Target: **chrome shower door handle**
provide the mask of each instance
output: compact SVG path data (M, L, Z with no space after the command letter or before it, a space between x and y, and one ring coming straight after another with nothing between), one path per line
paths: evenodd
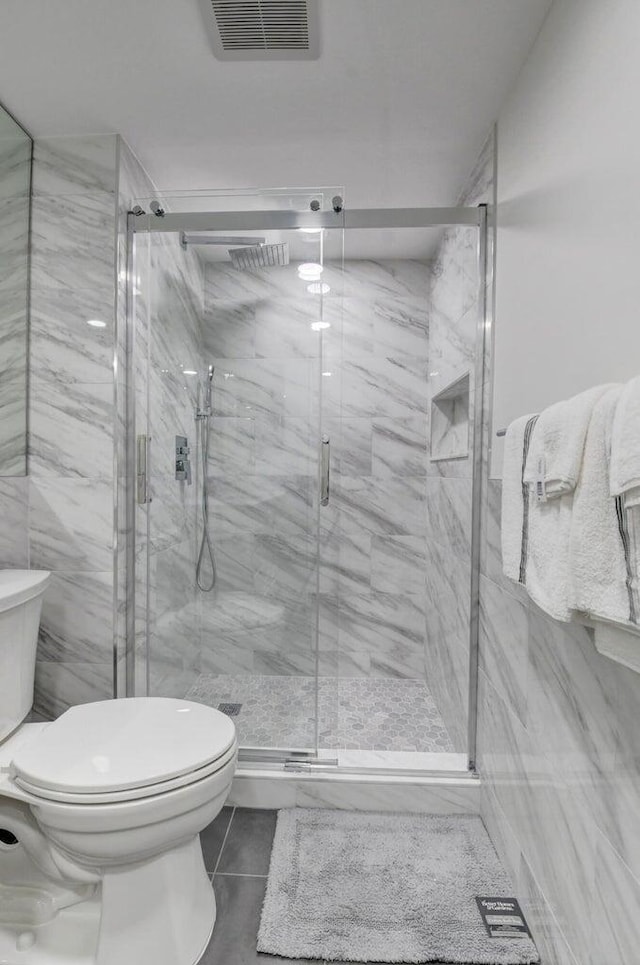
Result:
M320 498L320 505L325 506L329 505L330 487L330 442L329 435L322 435L321 450L321 475Z
M137 491L137 500L138 504L143 505L148 502L147 485L147 454L148 438L144 433L137 436L137 467L136 471Z

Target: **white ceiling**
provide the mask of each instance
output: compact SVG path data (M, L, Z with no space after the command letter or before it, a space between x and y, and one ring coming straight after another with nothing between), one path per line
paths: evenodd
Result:
M161 189L343 185L350 207L381 207L453 204L490 127L537 34L552 0L320 0L321 57L314 62L220 62L214 58L198 0L2 0L0 15L0 99L34 136L118 131L125 137ZM395 258L416 248L415 241L395 246Z

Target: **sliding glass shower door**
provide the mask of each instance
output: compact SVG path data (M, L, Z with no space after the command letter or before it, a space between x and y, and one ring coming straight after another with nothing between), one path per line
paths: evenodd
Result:
M329 255L322 230L220 230L228 203L235 210L286 210L328 205L323 191L300 194L171 199L170 208L186 215L175 229L166 216L135 235L135 265L137 506L136 521L137 692L189 698L219 708L234 717L243 749L285 756L315 756L320 734L331 729L336 696L326 685L319 694L320 519L322 502L328 500L330 443L323 425L323 394L330 374L323 361L328 309L324 267ZM189 211L195 207L217 212L205 229L189 226ZM331 240L333 272L339 271L343 239L335 231ZM331 311L334 318L340 297L333 290Z
M129 632L130 692L189 698L233 715L244 755L251 759L318 760L356 769L465 770L473 758L479 622L478 594L480 493L486 310L486 208L342 210L339 190L201 195L139 200L144 213L133 228L131 372L135 414L135 626Z

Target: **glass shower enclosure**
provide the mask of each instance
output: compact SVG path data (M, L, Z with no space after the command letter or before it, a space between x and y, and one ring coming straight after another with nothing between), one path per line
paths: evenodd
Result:
M479 468L484 324L483 285L486 239L485 208L348 210L341 188L301 190L191 193L138 201L142 213L129 215L128 317L130 564L127 582L132 602L127 627L127 693L184 697L219 708L235 718L244 760L282 763L302 761L346 768L420 769L467 768L473 745L477 623L472 556ZM433 262L459 261L464 270L453 291L466 287L461 325L448 325L446 314L452 295Z

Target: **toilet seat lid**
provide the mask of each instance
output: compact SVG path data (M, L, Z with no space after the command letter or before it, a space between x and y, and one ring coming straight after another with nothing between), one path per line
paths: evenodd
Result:
M217 710L191 701L153 697L110 700L74 706L46 728L37 739L18 748L12 762L13 775L37 787L59 791L103 794L133 788L148 787L202 768L224 755L235 741L235 726L229 718Z

